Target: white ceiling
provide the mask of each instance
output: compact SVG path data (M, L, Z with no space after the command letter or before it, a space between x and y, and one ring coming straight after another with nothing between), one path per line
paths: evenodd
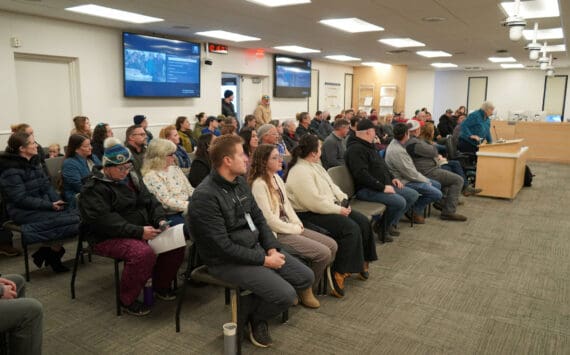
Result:
M513 42L508 39L508 29L499 24L505 17L500 8L498 0L312 0L311 4L274 8L263 7L243 0L114 0L0 0L0 9L4 10L117 28L125 30L178 37L192 40L209 41L205 37L196 36L194 32L220 29L260 37L262 41L235 43L212 39L213 42L236 46L247 48L263 48L268 52L274 52L271 47L282 45L298 45L311 48L320 49L322 53L302 56L326 61L324 55L343 54L359 57L364 61L377 61L393 64L404 64L416 69L433 69L429 63L440 61L458 64L460 71L466 67L480 67L484 69L500 69L499 64L490 63L486 58L497 55L497 50L506 50L505 55L513 56L520 62L528 66L535 65L524 49L526 41ZM136 25L67 12L63 8L91 3L166 19L164 22ZM386 28L383 32L352 34L336 30L317 23L321 18L356 17ZM565 40L552 40L552 44L566 44L570 34L570 0L558 0L561 13L561 18L537 19L540 28L564 27ZM426 47L409 49L405 53L391 54L387 52L396 49L379 43L378 39L389 37L408 37L426 43ZM451 58L425 58L415 54L415 50L441 50L454 54ZM568 51L555 53L554 67L570 67ZM421 18L434 16L447 18L442 22L426 22ZM527 29L532 28L534 20L528 20Z

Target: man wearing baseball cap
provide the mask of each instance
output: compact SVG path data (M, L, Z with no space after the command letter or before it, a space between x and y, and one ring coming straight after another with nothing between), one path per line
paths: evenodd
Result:
M260 127L261 125L269 123L272 119L272 116L270 106L270 99L269 95L264 94L266 95L262 95L260 103L254 111L254 115L256 119L256 129Z

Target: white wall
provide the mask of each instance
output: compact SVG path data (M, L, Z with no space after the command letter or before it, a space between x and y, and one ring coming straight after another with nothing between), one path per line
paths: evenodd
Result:
M171 123L178 115L185 115L193 118L196 113L203 111L209 114L218 114L220 110L220 89L222 72L252 75L267 78L264 82L264 91L272 96L272 54L267 54L260 59L251 51L230 47L228 55L209 54L214 64L210 66L202 65L201 76L201 97L192 99L151 99L123 98L121 30L11 13L0 11L0 83L0 104L2 108L2 119L0 123L0 149L4 147L10 124L27 121L26 117L20 117L14 58L14 53L23 53L78 58L79 66L81 112L76 112L90 117L92 124L104 121L118 128L132 124L132 117L136 114L146 114L154 132L164 123ZM344 88L344 73L352 73L352 67L334 64L313 62L313 66L320 71L320 102L324 102L324 81L340 82ZM307 110L307 99L285 99L273 98L271 105L274 118L287 118L294 117L295 113ZM50 141L49 137L41 137L41 127L35 127L39 140L46 146ZM11 48L10 37L18 37L23 45L19 48ZM46 122L46 124L57 124L57 122ZM61 119L71 121L71 117L66 118Z
M435 118L440 117L433 110L434 104L435 72L430 70L408 70L406 84L405 113L406 117L412 117L417 109L425 107L430 111Z

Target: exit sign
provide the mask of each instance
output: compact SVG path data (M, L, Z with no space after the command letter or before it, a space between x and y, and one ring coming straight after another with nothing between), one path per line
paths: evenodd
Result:
M224 54L228 54L228 46L226 45L212 43L208 43L208 51L211 53Z

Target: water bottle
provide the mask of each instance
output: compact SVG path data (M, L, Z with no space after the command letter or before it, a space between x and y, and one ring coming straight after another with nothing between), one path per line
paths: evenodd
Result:
M143 301L145 305L151 307L154 303L154 297L152 283L152 278L149 278L146 283L143 290Z

